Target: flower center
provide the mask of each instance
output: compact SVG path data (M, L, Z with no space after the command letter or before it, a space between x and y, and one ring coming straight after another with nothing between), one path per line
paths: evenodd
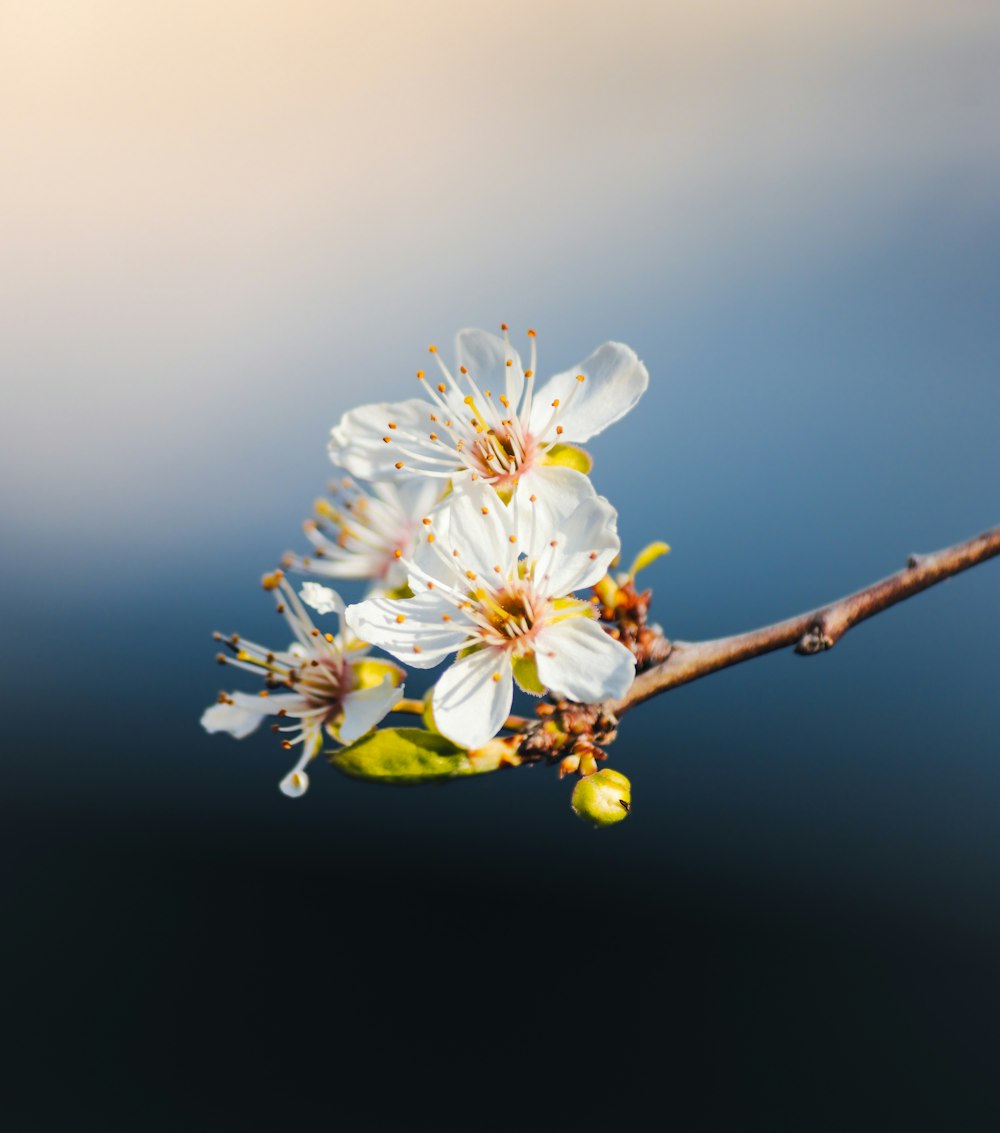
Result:
M510 428L501 427L488 429L478 438L471 450L467 450L468 462L478 475L499 491L516 486L517 480L534 465L539 454L539 448L534 438L529 434L522 433L519 440Z
M511 648L518 656L530 652L532 640L549 604L547 600L541 599L527 587L514 584L493 593L480 589L473 594L485 623L480 632L486 644Z
M352 678L349 665L340 659L329 657L319 657L304 664L300 669L298 688L313 710L324 710L324 722L332 719L341 711L343 695L351 690Z

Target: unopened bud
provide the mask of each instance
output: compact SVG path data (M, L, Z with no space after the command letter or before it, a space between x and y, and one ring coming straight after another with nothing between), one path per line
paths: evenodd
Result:
M616 771L606 768L581 778L572 792L571 805L578 817L597 826L607 826L619 822L629 814L631 807L631 785L629 779Z

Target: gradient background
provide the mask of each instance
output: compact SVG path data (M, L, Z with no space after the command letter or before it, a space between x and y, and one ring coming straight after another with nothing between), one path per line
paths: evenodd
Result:
M542 373L566 367L612 336L634 346L653 376L641 409L594 442L596 484L619 507L625 548L666 537L675 551L648 572L668 635L690 639L736 631L815 605L998 521L1000 386L1000 9L994 1L466 3L0 0L0 302L3 742L4 1026L14 1057L3 1060L0 1115L7 1130L420 1129L668 1128L682 1130L997 1129L1000 882L1000 569L992 563L876 619L815 660L777 654L680 690L630 715L610 761L634 779L634 817L614 831L592 833L568 813L568 785L541 768L437 788L399 791L350 781L317 766L309 796L293 804L275 789L288 763L265 735L240 743L201 734L197 717L219 688L211 629L274 638L274 615L256 580L285 548L303 546L298 525L327 476L326 431L352 403L407 395L425 346L466 325L538 327Z

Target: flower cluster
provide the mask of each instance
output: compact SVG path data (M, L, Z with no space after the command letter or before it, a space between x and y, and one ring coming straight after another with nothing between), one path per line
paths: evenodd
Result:
M264 577L296 640L282 652L219 635L226 648L219 661L262 675L265 687L256 695L225 691L201 718L205 728L243 738L270 715L286 749L299 748L299 760L280 785L289 796L303 793L308 783L305 767L323 748L324 737L349 745L373 729L402 700L404 670L367 653L375 645L409 668L427 669L451 661L432 689L427 717L438 732L463 750L478 751L501 732L511 708L515 684L525 692L589 704L623 696L633 680L637 655L603 628L594 603L579 594L604 580L620 549L615 508L596 492L589 478L590 459L579 446L632 409L648 385L647 371L631 348L607 342L577 366L539 383L535 331L529 331L530 361L525 369L504 325L502 337L474 329L458 333L454 371L430 348L437 374L417 373L421 396L404 401L366 405L348 412L331 431L329 457L348 476L335 482L304 527L312 551L284 556L284 569L329 580L360 579L369 583L366 599L347 607L336 592L318 582L305 582L297 594L281 570ZM326 633L315 626L306 606L321 615L336 614L347 629Z

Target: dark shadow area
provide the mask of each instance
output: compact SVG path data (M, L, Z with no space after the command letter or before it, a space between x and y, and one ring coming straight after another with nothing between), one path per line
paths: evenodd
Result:
M319 1124L355 1129L672 1128L690 1130L994 1129L1000 1113L994 1079L996 992L994 949L983 935L862 901L798 892L678 865L625 873L616 857L556 856L526 839L492 851L433 835L372 837L363 849L344 833L266 844L244 823L173 831L161 824L120 820L96 830L6 831L3 860L16 863L15 900L8 902L5 1019L12 1022L5 1107L15 1129L269 1130Z

